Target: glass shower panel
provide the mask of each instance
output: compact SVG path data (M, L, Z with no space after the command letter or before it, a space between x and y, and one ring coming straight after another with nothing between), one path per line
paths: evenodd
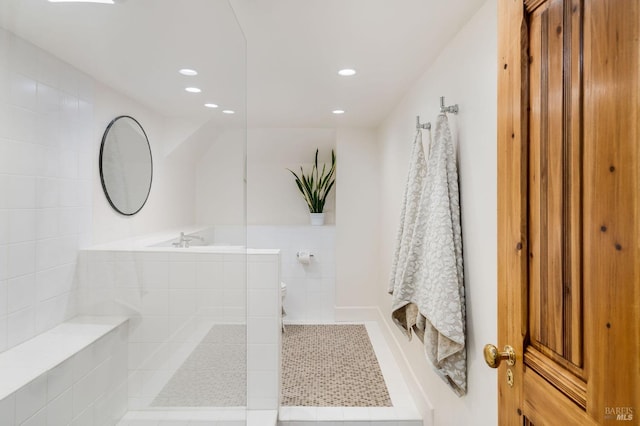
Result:
M161 420L164 412L181 413L183 419L193 418L190 409L198 409L198 419L204 408L214 420L218 411L241 422L247 405L246 330L246 210L245 193L246 103L245 42L228 1L207 2L196 1L183 3L190 11L207 17L197 36L207 41L205 48L176 66L173 72L182 67L194 68L199 74L194 77L180 77L179 96L197 104L200 109L196 114L165 121L162 131L167 135L163 145L153 155L168 174L154 179L148 206L153 207L153 195L160 185L174 186L173 192L165 198L166 205L153 213L160 214L179 208L189 212L172 212L183 218L170 227L168 238L132 252L116 254L115 271L124 271L125 280L116 283L115 302L133 309L130 320L128 406L129 412L144 411L147 417L156 414ZM146 224L133 221L132 234L140 235ZM198 87L203 91L196 95L184 92L184 87ZM125 258L125 264L118 263L117 256ZM133 280L133 286L124 283Z
M215 420L218 412L241 425L245 423L247 400L246 116L246 42L229 0L156 0L116 1L114 5L5 0L0 5L0 264L0 292L22 279L38 295L32 306L22 306L5 313L0 305L0 352L72 318L126 317L129 321L126 351L118 368L98 358L103 372L87 378L87 408L69 415L77 423L92 417L92 424L109 425L137 417L164 421L169 410L173 418ZM153 163L150 194L142 209L134 215L123 215L112 208L101 186L99 156L103 134L111 121L120 116L130 116L140 124L148 138ZM29 308L30 322L22 334L2 334L12 315ZM5 268L10 256L19 256L28 269ZM181 68L195 69L195 77L179 74ZM21 233L4 231L19 223ZM122 194L132 190L123 178ZM187 92L188 86L200 89L199 93Z

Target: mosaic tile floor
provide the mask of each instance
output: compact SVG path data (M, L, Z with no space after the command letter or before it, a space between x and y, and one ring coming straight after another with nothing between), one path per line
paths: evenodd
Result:
M364 325L287 325L283 338L282 363L282 406L352 407L391 407L392 403L375 354Z
M155 407L219 407L246 406L246 329L244 325L215 325L203 339L156 397L151 405Z

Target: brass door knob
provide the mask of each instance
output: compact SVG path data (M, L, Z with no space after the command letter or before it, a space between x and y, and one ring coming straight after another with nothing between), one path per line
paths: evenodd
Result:
M504 348L503 352L499 352L495 345L490 344L485 345L483 350L485 361L489 367L496 368L500 365L501 361L506 360L508 365L513 366L516 360L516 355L514 350L511 346L507 345Z

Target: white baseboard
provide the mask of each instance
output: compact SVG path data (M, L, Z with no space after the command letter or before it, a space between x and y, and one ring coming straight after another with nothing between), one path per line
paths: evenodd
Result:
M375 306L366 306L362 307L335 307L335 318L336 322L347 322L370 321L379 321L380 316L379 309Z

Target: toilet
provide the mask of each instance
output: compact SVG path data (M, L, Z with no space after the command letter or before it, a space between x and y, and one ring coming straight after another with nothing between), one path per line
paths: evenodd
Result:
M284 308L284 301L286 296L287 288L286 284L282 281L280 285L281 303L281 323L282 333L283 331L284 333L285 329L283 318L286 316L286 312Z

